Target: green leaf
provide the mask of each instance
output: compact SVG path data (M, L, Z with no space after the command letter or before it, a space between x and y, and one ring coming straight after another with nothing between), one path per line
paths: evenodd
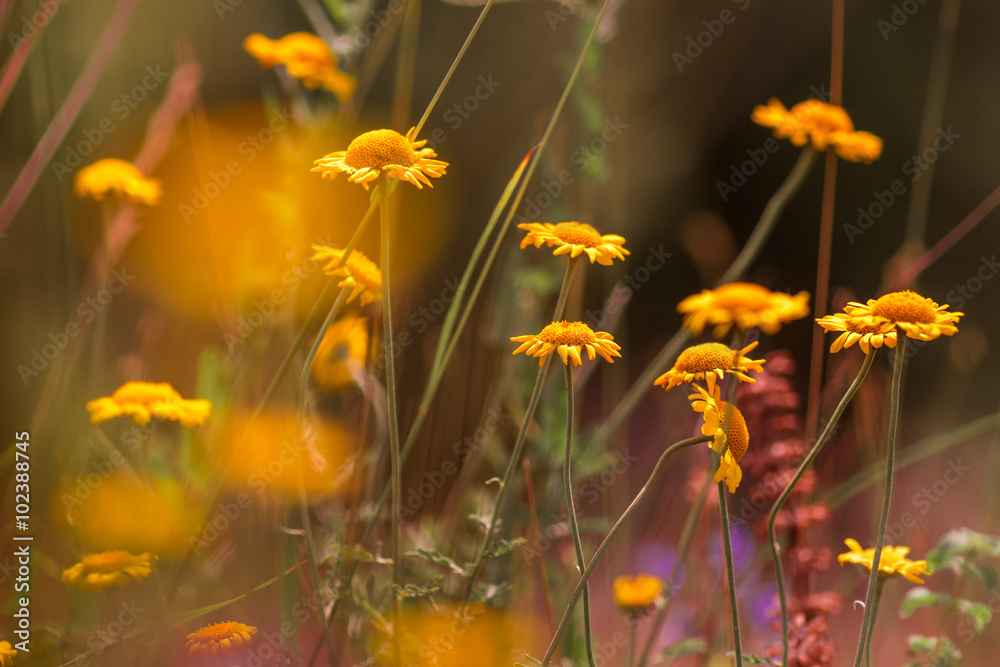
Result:
M991 535L982 534L967 528L962 528L950 531L943 536L937 545L927 554L927 562L930 569L936 571L944 567L949 567L957 573L964 571L969 572L985 580L986 575L966 566L986 557L1000 558L1000 537Z
M408 598L426 598L431 605L436 609L438 609L434 601L434 596L441 593L441 589L439 585L441 578L439 578L429 584L420 585L416 584L407 584L401 587L394 588L400 596Z
M996 591L1000 586L1000 577L998 574L996 567L988 563L979 565L980 575L988 591Z
M926 656L926 660L911 664L917 667L922 667L928 664L934 667L957 667L962 655L959 650L948 637L933 637L918 635L912 635L907 639L910 650L913 654Z
M957 599L957 605L959 610L972 618L974 625L974 630L977 635L981 634L985 628L992 620L992 613L989 607L985 604L964 599Z
M332 553L324 558L322 562L327 562L334 559L353 560L384 565L392 565L392 559L384 557L376 553L372 553L357 545L344 545L334 544L329 547Z
M422 559L449 569L453 573L465 576L467 571L450 558L440 553L433 549L422 549L406 552L404 555L408 557Z
M909 590L901 604L899 614L901 618L909 618L918 608L939 606L945 608L949 607L952 602L951 596L945 593L936 593L923 586L916 586Z
M483 556L484 560L489 559L498 558L507 554L515 550L527 542L526 538L521 537L511 540L501 539L492 544L486 551Z
M748 664L773 665L778 664L771 659L760 657L753 654L743 654L743 663ZM727 652L727 656L735 656L735 652Z
M651 659L651 663L655 664L668 659L676 659L687 655L702 654L707 651L707 644L704 638L697 637L682 640L668 647Z

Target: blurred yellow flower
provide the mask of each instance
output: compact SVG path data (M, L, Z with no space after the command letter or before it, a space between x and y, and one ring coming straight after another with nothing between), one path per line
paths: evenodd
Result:
M257 632L257 628L236 622L229 621L218 623L204 627L186 636L187 641L186 648L191 655L209 655L228 654L235 650L239 650L250 645L252 641L251 636Z
M0 667L13 667L13 659L17 652L8 641L0 641Z
M203 424L210 414L212 406L210 401L202 399L183 399L177 391L168 383L128 382L115 391L110 397L104 397L90 401L85 405L94 424L122 416L130 416L136 424L142 426L148 423L152 417L162 420L177 421L188 428Z
M296 32L273 41L262 34L255 33L248 36L243 43L244 49L257 60L261 67L270 68L280 64L285 66L289 74L299 80L309 89L326 88L342 101L350 97L356 89L356 80L339 69L336 58L327 44L318 36L304 32Z
M698 380L707 382L709 394L714 391L716 381L723 379L725 372L729 372L740 381L752 383L757 381L744 373L751 371L761 372L764 360L753 360L743 356L758 345L758 341L754 341L740 350L734 350L720 343L707 343L689 347L679 355L673 367L654 381L654 385L663 386L666 391L683 383L691 383Z
M642 614L650 609L663 590L663 582L658 578L648 574L641 574L633 576L623 575L614 578L614 602L623 611L633 614Z
M754 123L773 129L775 137L789 139L795 146L802 146L809 142L816 151L824 151L831 147L844 160L869 163L881 155L884 142L872 133L855 131L852 120L843 108L813 99L796 104L789 112L777 98L771 98L766 106L758 105L750 116Z
M838 313L815 320L826 332L837 331L843 332L831 345L830 352L835 353L852 345L857 342L865 354L869 354L873 348L878 348L884 345L890 348L895 348L897 341L897 332L894 324L881 318L866 318L872 321L866 323L865 319L855 319L845 313Z
M113 585L123 586L134 581L139 582L149 577L152 572L151 559L156 559L149 552L136 556L124 551L111 551L86 556L77 564L65 570L62 574L61 580L70 586L86 591L95 592Z
M537 248L546 243L549 247L556 246L553 255L569 254L573 258L585 253L592 264L596 261L600 264L610 266L615 258L622 260L631 253L622 246L625 242L624 237L616 235L602 235L594 228L587 224L572 221L554 224L538 222L518 224L518 228L529 232L522 240L520 246L523 249L532 244Z
M582 363L581 352L585 349L590 360L594 360L597 353L610 363L614 363L612 356L621 358L619 345L613 342L613 336L604 332L595 332L582 322L559 321L547 325L538 335L525 335L511 338L510 341L522 343L512 354L524 352L528 355L539 359L539 367L543 364L545 357L554 351L558 353L564 364L578 366Z
M678 304L677 310L684 315L683 324L696 335L700 334L707 325L714 325L713 335L718 338L726 336L733 324L744 330L757 327L766 334L772 335L778 332L783 324L809 315L809 294L803 290L794 296L784 293L772 292L757 284L741 282L735 282L723 285L713 290L709 289L687 297Z
M129 162L114 158L106 158L80 169L74 177L74 193L81 198L89 197L98 200L103 200L109 193L126 200L151 206L156 205L163 194L162 183L158 180L146 177L139 169Z
M437 154L432 148L423 148L427 140L413 141L411 128L404 137L394 130L384 129L371 131L358 136L349 145L347 150L331 153L315 161L315 166L311 171L320 173L322 177L333 179L339 172L349 173L348 182L359 183L368 191L370 182L376 180L384 170L391 177L407 181L422 190L423 184L433 187L428 177L438 178L445 175L448 163L436 160Z
M869 299L866 304L851 301L845 308L845 314L855 321L867 325L873 325L883 321L890 322L906 333L907 337L927 341L935 339L942 335L951 336L959 331L955 325L965 313L959 312L947 312L948 304L940 306L935 302L912 291L891 292L876 299Z
M905 558L909 551L909 547L898 547L884 546L879 564L879 575L884 577L901 576L912 582L921 584L925 583L916 575L928 575L932 573L926 569L926 560L912 561ZM844 542L851 551L838 555L838 562L842 565L847 562L861 565L870 572L874 562L875 548L864 550L856 540L849 538Z
M367 318L349 316L331 324L319 346L311 367L311 375L318 386L332 390L337 390L352 386L354 381L350 366L354 365L363 369L368 353L368 333Z
M374 301L381 300L382 290L382 277L379 268L361 252L357 250L352 251L343 267L336 269L344 254L343 250L315 244L312 247L314 251L312 260L329 261L323 269L327 275L345 278L337 286L354 288L346 301L349 302L360 295L360 304L363 306Z
M719 400L718 390L712 395L699 386L695 385L697 393L689 396L693 411L702 413L703 421L701 431L703 435L714 437L714 441L708 445L721 456L719 467L714 477L715 482L725 481L731 493L734 493L742 478L742 471L738 464L748 449L749 435L745 420L741 412L734 406L727 402Z

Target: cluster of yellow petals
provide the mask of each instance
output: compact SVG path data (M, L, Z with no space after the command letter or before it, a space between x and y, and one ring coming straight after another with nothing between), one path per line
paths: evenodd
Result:
M868 132L855 131L852 120L843 108L813 99L796 104L790 111L777 98L771 98L766 106L760 105L756 106L750 118L756 123L773 129L776 137L790 140L795 146L804 146L808 141L816 151L824 151L831 147L838 156L848 161L869 163L881 156L883 140Z
M734 493L742 478L742 471L738 464L747 451L749 444L749 435L745 419L739 409L727 402L721 400L718 390L711 394L697 385L693 385L697 392L689 396L692 409L703 416L702 434L715 438L708 446L721 455L719 467L714 477L715 482L725 481L731 493Z
M539 359L539 367L543 364L546 356L554 352L558 353L564 364L578 366L582 363L581 354L585 349L590 360L594 360L598 354L611 364L614 357L621 358L619 345L613 342L613 336L604 332L595 332L587 325L581 322L558 321L547 325L539 334L513 337L509 340L522 344L512 353L516 355L522 352Z
M0 667L13 667L13 659L17 652L8 641L0 641Z
M522 250L531 244L538 248L545 244L555 248L553 255L569 254L572 259L582 254L586 254L591 264L595 262L608 266L612 265L614 259L624 260L624 256L631 254L622 246L626 241L624 237L617 235L602 235L593 227L587 224L571 221L554 224L542 222L522 223L517 228L530 232L522 239L520 246Z
M868 326L886 322L905 332L907 337L924 341L933 340L943 335L951 336L958 332L956 324L965 313L947 311L950 305L940 305L932 300L912 291L907 290L885 294L877 299L869 299L867 303L851 302L845 307L844 316Z
M243 45L245 50L256 59L261 67L270 68L280 64L285 66L289 74L299 80L310 89L323 88L331 92L341 101L350 97L356 89L356 80L339 69L335 55L324 41L316 35L304 32L296 32L273 41L262 34L252 34L245 39Z
M713 333L715 337L720 338L726 335L734 324L739 328L745 330L757 328L769 335L777 333L783 324L809 315L809 293L802 291L793 296L785 293L773 292L755 283L733 282L686 297L678 304L677 310L684 315L683 324L696 335L700 334L708 324L714 326Z
M362 307L370 302L382 300L382 277L379 268L361 252L357 250L352 251L343 267L337 268L344 254L343 250L315 244L311 248L315 251L311 259L328 262L323 269L327 275L342 277L342 281L337 284L341 287L349 287L353 289L347 300L347 303L359 296Z
M332 390L338 390L352 386L354 382L351 366L355 365L359 369L363 367L367 358L369 340L367 318L349 316L330 325L319 346L311 367L311 375L318 386Z
M634 576L622 575L615 578L614 583L614 602L622 610L630 614L643 614L651 608L663 590L663 582L657 577L647 574L639 574Z
M125 200L150 206L157 205L163 194L162 183L156 179L148 178L132 163L114 158L105 158L79 170L74 177L74 192L79 198L89 197L100 201L110 194Z
M834 353L858 343L864 354L870 354L872 350L884 346L894 348L897 342L897 333L894 323L887 321L875 321L867 322L863 319L855 319L845 313L838 313L815 320L826 332L837 331L844 332L835 339L830 348L830 352Z
M758 340L739 350L734 350L720 343L706 343L689 347L679 355L673 367L653 382L668 391L675 386L696 381L706 381L709 393L714 392L716 381L723 379L724 373L729 372L741 382L753 383L757 381L745 373L750 371L761 372L765 360L753 360L743 356L758 345Z
M186 648L190 655L225 655L250 645L252 635L257 632L258 628L231 621L212 624L202 628L186 636L187 641Z
M149 552L136 556L124 551L112 551L85 556L80 562L62 572L61 580L68 585L86 591L95 592L113 585L123 586L133 581L142 581L152 573L152 559L156 559Z
M879 574L884 577L901 576L912 582L921 584L925 583L917 575L930 575L932 573L926 569L926 560L912 561L904 557L909 553L909 547L900 547L884 546L879 563ZM861 565L870 572L873 566L875 549L873 547L864 551L856 540L849 538L844 541L851 551L838 555L838 562L842 565L847 562Z
M202 399L183 399L177 391L168 383L129 382L119 387L110 397L102 397L88 402L86 406L93 424L122 416L130 416L136 424L142 426L148 423L152 417L162 420L177 421L188 428L203 424L211 413L212 405L210 401Z
M358 136L349 145L346 151L333 152L315 161L315 166L311 171L320 173L322 177L333 179L339 173L349 173L348 182L359 183L368 191L370 182L376 180L383 171L392 177L407 181L422 190L423 184L433 187L428 177L437 178L445 175L448 163L435 159L438 155L433 149L424 147L427 140L414 141L412 136L415 128L411 128L405 136L388 129L373 130Z

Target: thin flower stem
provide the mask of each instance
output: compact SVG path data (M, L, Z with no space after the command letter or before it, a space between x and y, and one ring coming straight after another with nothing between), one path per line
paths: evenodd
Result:
M623 667L631 667L632 663L632 659L635 651L637 628L638 623L636 619L630 616L627 621L629 628L629 637L625 656L623 662Z
M792 479L776 500L769 515L768 526L768 539L775 571L781 615L782 637L782 666L788 666L788 613L782 566L779 551L780 547L775 536L775 524L777 516L798 482L826 443L843 413L866 377L874 360L876 349L872 349L870 353L865 355L865 359L855 379L841 399L817 441L800 465Z
M774 228L781 213L805 181L817 153L807 145L803 150L788 176L768 202L746 244L717 284L721 285L741 278L755 259ZM621 426L636 407L655 380L672 362L691 336L687 329L681 329L670 339L637 379L595 434L595 443L605 443Z
M866 597L864 615L854 663L854 667L860 667L864 648L866 644L875 591L879 570L891 497L894 460L894 453L898 416L902 369L904 365L907 338L901 335L895 351L894 368L890 396L889 421L883 502L872 565Z
M865 652L865 667L871 667L872 639L877 616L878 609L885 581L884 577L879 577L876 588L867 640Z
M322 588L322 583L319 575L313 542L309 510L304 487L303 469L300 467L299 490L299 502L300 514L309 565L314 588L318 597ZM330 664L334 664L336 659L331 629L327 622L325 606L320 603L319 610L320 631L327 648L327 653ZM341 294L347 293L346 287Z
M573 610L595 568L617 534L628 519L648 493L666 462L674 453L684 448L713 440L713 436L697 436L676 443L667 448L660 457L647 481L627 508L611 528L585 569L576 585L558 626L545 655L541 663L543 667L549 664L557 646L568 625Z
M574 407L573 376L573 367L571 363L565 363L566 398L567 402L566 432L563 471L563 484L570 527L573 538L578 568L582 575L586 567L586 559L584 555L573 499L571 468L571 456L573 433ZM585 584L583 591L584 638L587 658L590 667L595 667L592 647L590 613L589 585Z
M732 547L728 509L725 493L725 481L720 481L717 485L719 497L720 511L725 556L727 571L727 581L728 585L736 663L737 667L741 667L743 662L741 639L735 577L735 570Z
M318 332L312 346L307 354L300 377L300 405L304 414L310 370L321 343L327 331L337 316L351 290L351 287L343 287L327 315Z

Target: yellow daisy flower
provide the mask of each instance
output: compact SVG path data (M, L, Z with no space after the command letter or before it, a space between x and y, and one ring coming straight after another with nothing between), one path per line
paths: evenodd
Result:
M683 324L696 335L700 334L707 325L714 325L713 335L718 338L726 336L733 324L745 330L755 327L770 335L777 333L783 324L809 315L809 294L803 290L794 296L784 293L772 292L757 284L741 282L735 282L723 285L713 290L708 289L686 298L678 304L677 310L684 315Z
M336 390L352 386L354 381L348 364L352 363L362 367L367 359L368 347L368 334L367 317L347 317L331 324L319 346L311 367L311 373L316 384L327 389Z
M692 409L702 414L704 420L701 430L703 435L714 437L714 441L708 446L721 455L720 464L714 478L715 482L725 481L731 493L734 493L742 478L742 471L738 464L748 449L749 435L745 420L742 414L735 406L720 400L718 390L711 394L695 384L696 393L689 396Z
M13 659L17 652L8 641L0 641L0 667L13 667Z
M959 312L946 312L947 304L940 306L932 300L909 290L890 293L876 299L871 299L865 304L850 302L845 308L845 314L854 320L859 320L868 325L873 325L879 321L888 321L906 332L907 337L927 341L935 339L942 335L953 336L958 330L955 325L965 313Z
M795 146L802 146L809 142L816 151L824 151L831 147L844 160L869 163L880 156L883 146L882 140L869 132L856 132L852 121L843 108L813 99L796 104L789 112L777 98L771 98L766 106L758 105L750 116L754 123L773 129L776 137L790 140Z
M61 580L68 585L86 591L95 592L113 585L123 586L133 581L139 582L150 576L152 569L151 560L157 558L148 552L137 556L125 551L113 551L85 556L81 562L67 569L62 573Z
M382 277L379 268L361 252L357 250L353 250L343 268L336 268L344 254L344 250L313 244L314 253L312 259L317 260L329 260L323 270L327 275L345 278L337 286L354 288L346 301L349 302L360 295L360 304L363 306L374 301L380 301L382 294Z
M743 382L754 383L754 379L744 374L749 371L761 372L764 360L752 360L742 356L759 345L757 340L740 350L734 350L720 343L707 343L689 347L679 355L673 367L654 381L654 385L662 386L668 391L675 386L696 381L706 381L711 394L714 390L716 381L723 379L725 371L730 373Z
M89 197L98 200L103 200L109 193L121 199L152 206L158 203L163 194L162 184L159 180L146 177L139 169L129 162L114 158L107 157L79 170L74 177L74 193L81 198Z
M423 148L427 140L413 141L411 128L405 136L393 130L385 129L370 131L355 138L349 145L347 150L331 153L314 162L315 166L311 171L320 173L322 177L333 179L340 172L349 173L348 182L359 183L368 191L368 182L376 180L382 171L395 178L405 180L422 189L422 183L432 187L429 177L438 178L445 175L448 163L436 160L437 154L432 148Z
M592 264L596 261L602 265L611 266L615 258L624 260L624 256L631 253L623 247L625 239L618 235L602 235L590 225L573 221L554 224L536 222L519 224L518 228L529 232L522 240L520 246L523 249L532 244L538 249L543 243L549 246L557 246L552 255L570 254L573 259L584 252Z
M99 398L88 402L85 406L90 413L91 422L95 424L121 416L130 416L136 424L142 426L146 424L154 417L163 420L177 421L188 428L203 424L210 414L212 406L210 401L202 399L183 399L177 391L168 383L128 382L114 392L111 396Z
M326 43L316 35L304 32L297 32L285 36L277 40L272 40L261 34L252 34L243 41L243 48L257 60L259 65L264 68L270 68L280 64L284 65L289 74L299 80L309 89L326 88L342 101L350 97L356 89L356 79L340 70L335 56Z
M920 584L925 583L916 575L928 575L932 573L926 569L926 560L914 561L909 560L905 557L909 552L909 547L900 547L884 546L879 564L879 575L884 577L901 576L912 582ZM856 540L849 538L844 542L851 551L838 555L838 562L842 565L847 562L861 565L870 572L874 562L874 548L863 550Z
M595 332L588 326L581 322L558 321L547 325L538 335L525 335L511 338L510 341L522 343L512 354L523 352L539 359L539 367L543 364L545 357L555 351L559 354L565 365L572 364L577 367L582 363L581 352L586 349L589 359L593 361L598 354L611 364L614 357L621 358L619 345L613 342L613 336L604 332Z
M231 621L217 623L204 627L186 636L187 641L186 646L188 653L192 655L210 655L227 654L250 645L252 635L257 632L258 628Z
M871 353L872 348L878 348L884 345L890 348L895 348L897 341L897 334L895 326L892 322L879 318L870 318L871 322L867 323L863 320L855 319L845 313L839 313L816 319L816 321L826 332L835 331L843 332L831 345L830 352L835 353L852 345L857 342L865 354Z
M621 610L629 614L640 615L648 611L656 601L663 589L663 582L657 577L647 574L641 574L633 576L624 575L614 578L614 602Z

